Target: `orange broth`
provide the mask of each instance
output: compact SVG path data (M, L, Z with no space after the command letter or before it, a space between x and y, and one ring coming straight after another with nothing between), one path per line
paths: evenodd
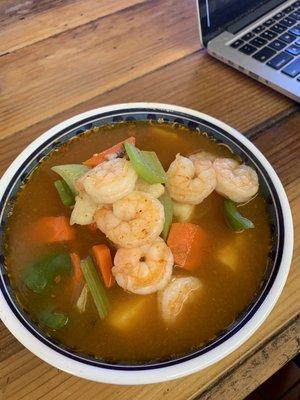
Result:
M202 345L232 324L254 298L261 284L266 270L270 239L269 220L264 199L260 193L250 202L241 208L243 215L253 221L255 228L241 233L233 233L225 223L223 213L223 198L215 192L196 207L191 222L199 224L206 234L208 243L200 265L192 274L200 279L203 286L197 300L185 306L175 325L166 326L158 312L156 294L141 296L126 292L117 285L106 290L110 305L108 317L101 321L90 295L88 299L86 311L80 314L75 307L68 290L68 282L57 283L53 291L45 295L38 295L27 289L22 280L22 274L27 265L41 256L50 252L60 250L79 253L81 258L86 257L94 244L107 243L114 254L115 250L100 231L95 233L87 227L76 225L76 239L70 242L40 246L30 242L29 224L45 216L70 216L71 209L63 205L53 184L59 178L50 168L55 165L80 163L89 158L93 153L102 151L135 133L137 148L155 151L166 170L178 152L185 156L200 150L209 151L220 156L233 156L229 149L218 144L204 134L200 134L185 128L165 124L135 123L120 123L87 132L54 151L44 159L18 194L6 233L7 243L6 262L12 285L22 306L35 322L39 312L50 304L57 310L66 313L69 319L67 326L56 331L41 327L52 338L75 351L109 361L119 361L131 363L163 359L185 353ZM191 275L187 271L174 267L174 275ZM133 314L126 323L121 315L129 310Z

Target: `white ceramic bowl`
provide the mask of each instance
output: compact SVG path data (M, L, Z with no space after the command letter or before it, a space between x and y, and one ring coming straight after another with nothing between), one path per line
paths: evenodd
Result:
M0 256L1 268L0 291L0 316L3 322L16 338L34 354L55 367L80 377L101 382L119 384L142 384L159 382L178 378L196 372L217 362L235 350L253 334L268 316L275 304L284 286L291 262L293 243L293 232L292 219L289 204L281 182L270 164L255 146L235 129L216 119L191 109L170 105L150 103L130 103L99 108L80 114L61 123L46 132L33 142L18 156L5 173L0 182L0 200L1 204L0 227ZM227 144L249 164L255 167L259 175L261 187L267 200L272 223L274 243L270 256L271 260L266 277L259 294L234 324L212 341L198 350L179 358L143 365L109 364L74 353L53 342L40 331L29 319L18 304L10 285L3 254L3 235L10 206L20 185L43 156L68 139L92 127L123 120L135 120L159 120L186 125L194 129L204 130L210 135Z

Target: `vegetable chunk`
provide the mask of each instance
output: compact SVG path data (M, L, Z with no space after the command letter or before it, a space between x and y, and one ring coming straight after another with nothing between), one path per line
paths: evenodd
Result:
M71 206L74 205L75 201L74 195L73 194L71 190L68 186L64 180L58 180L54 182L54 185L56 189L63 204L63 205L67 206Z
M23 273L23 280L27 287L34 292L38 294L41 294L45 292L53 285L55 277L59 276L62 278L69 276L72 270L71 261L70 256L66 253L54 253L39 260L27 266L27 267Z
M131 162L133 167L140 178L151 184L162 183L166 183L167 177L165 172L155 152L151 151L142 151L137 148L133 145L126 142L124 145L128 156Z
M135 299L120 303L116 308L112 309L110 314L108 318L109 323L115 328L122 331L133 329L137 327L141 319L145 314L145 307L149 304L149 296L141 296ZM150 296L150 299L152 299L152 296Z
M123 141L100 153L98 153L94 154L91 158L83 162L83 164L87 166L92 168L109 159L109 156L116 155L116 156L121 154L124 149L124 144L127 143L134 145L136 140L134 136L131 136Z
M31 240L33 243L42 244L60 242L71 241L75 239L75 229L71 226L68 218L64 216L58 216L56 217L43 217L38 220L31 226L30 233Z
M104 284L108 288L112 287L115 283L115 279L113 275L112 274L112 270L113 264L111 255L110 250L107 245L103 244L99 244L101 245L96 245L92 247L93 258L95 263L99 269L100 272L102 276Z
M86 173L90 169L86 166L81 164L67 164L65 165L55 166L51 168L52 170L62 177L65 182L70 189L73 194L76 195L78 191L77 190L75 185L76 181Z
M180 222L187 222L190 218L195 209L195 205L179 203L174 201L173 202L174 217Z
M62 328L67 325L68 321L68 317L64 314L59 312L54 312L50 310L45 310L40 313L38 317L41 324L44 325L53 330L57 330Z
M73 269L73 278L74 284L80 284L83 280L83 276L82 271L80 265L80 258L78 254L76 253L70 253L70 258L72 263Z
M241 215L237 209L236 204L229 200L224 200L224 213L226 221L229 227L234 231L238 232L242 232L243 230L255 228L253 222L246 218Z
M108 299L106 295L105 290L101 282L91 257L87 257L87 258L81 261L81 268L88 287L92 296L100 318L103 319L107 316L108 312L109 302L108 304Z
M185 269L190 271L194 270L199 267L202 261L205 241L205 234L203 230L200 226L190 223L173 223L171 227L167 242L173 254L174 258L174 264L179 266Z
M162 196L159 197L159 199L162 204L164 208L165 218L163 230L161 234L162 238L166 241L168 236L173 217L173 203L171 198L166 189Z

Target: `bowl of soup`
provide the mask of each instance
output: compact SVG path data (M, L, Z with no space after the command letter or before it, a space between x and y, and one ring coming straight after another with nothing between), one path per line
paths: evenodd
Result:
M241 134L221 121L196 111L171 105L147 103L131 103L99 108L76 116L59 124L40 136L19 155L0 180L1 218L1 243L0 318L21 343L36 355L52 365L77 376L100 382L120 384L141 384L165 381L190 374L219 361L247 340L259 327L273 308L283 288L290 266L293 242L292 222L289 204L281 183L270 164L255 146Z

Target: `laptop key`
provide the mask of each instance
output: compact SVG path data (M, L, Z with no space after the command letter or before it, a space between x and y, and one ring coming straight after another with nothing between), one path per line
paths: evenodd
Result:
M291 54L296 56L300 54L300 47L295 44L293 44L286 49L284 50Z
M276 52L276 51L270 48L266 47L265 47L253 55L252 57L257 60L261 62L265 62L266 61L273 56Z
M257 48L251 45L246 43L246 44L239 48L238 50L243 53L247 55L250 55L254 53L257 49Z
M254 30L253 28L253 33L258 34L262 32L262 31L266 29L263 25L261 25L257 26Z
M269 43L268 46L276 50L281 50L287 45L286 43L281 41L277 39L275 39L275 40Z
M269 30L268 30L264 32L259 36L262 38L267 40L271 40L275 38L277 35L276 33Z
M300 26L299 24L295 26L288 31L288 32L293 34L297 36L300 36Z
M285 27L291 27L296 24L297 21L294 19L290 17L286 17L279 21L280 23L280 24L287 26Z
M267 40L263 39L260 37L256 37L249 42L249 43L254 46L258 47L258 48L263 46L263 45L267 44ZM283 45L286 46L286 44Z
M300 37L295 43L295 44L300 46Z
M254 34L251 32L249 32L243 36L242 37L241 39L246 41L254 37Z
M233 48L237 48L243 44L244 42L243 40L239 39L237 39L237 40L233 42L230 46Z
M288 6L290 7L287 7L281 11L284 12L286 14L287 14L291 13L294 9L294 7L292 6Z
M295 77L300 73L300 58L298 58L286 66L282 71L285 74L289 76L294 78Z
M290 14L290 18L291 17L299 21L300 19L300 10L298 10L294 11L294 12Z
M297 37L289 33L285 33L282 35L278 37L280 38L277 38L287 43L289 43L293 42L296 38Z
M278 13L272 17L276 20L278 20L284 17L286 15L284 13L280 12Z
M290 54L284 52L277 54L277 55L267 62L267 65L274 69L278 70L280 69L290 61L293 59L293 55L292 57Z
M271 18L267 20L262 24L267 27L268 27L272 25L275 21L273 18Z
M278 24L274 24L271 28L270 26L270 30L272 30L272 31L277 33L281 33L287 30L288 28L286 26L276 23Z

